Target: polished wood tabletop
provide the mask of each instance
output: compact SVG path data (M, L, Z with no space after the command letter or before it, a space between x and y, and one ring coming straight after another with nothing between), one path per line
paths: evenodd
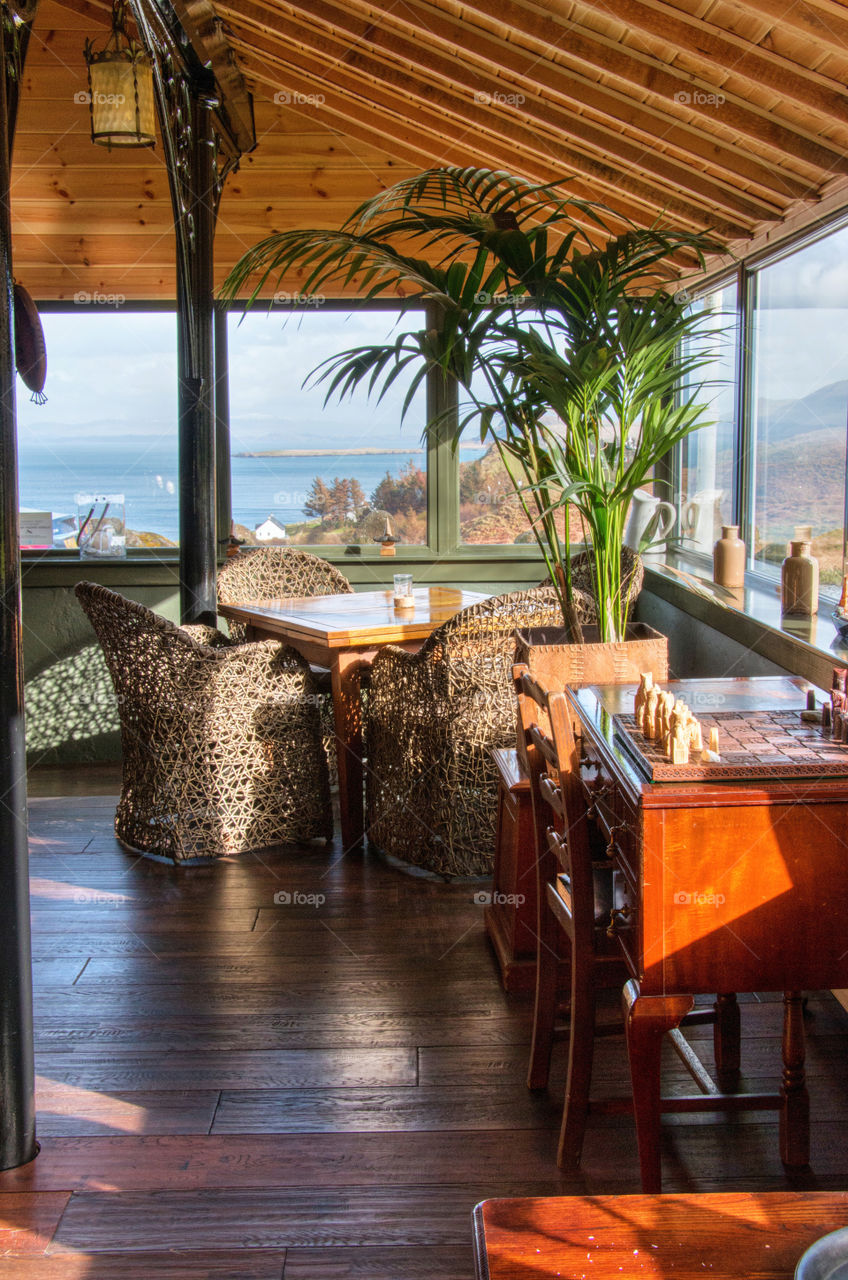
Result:
M635 1276L672 1277L676 1280L740 1280L744 1276L765 1280L791 1280L799 1257L821 1236L848 1224L848 1192L776 1192L673 1195L575 1196L484 1201L475 1208L473 1218L477 1280L626 1280Z
M298 637L316 642L332 649L372 646L426 639L434 629L463 609L486 599L488 594L440 586L414 588L414 606L400 608L395 605L391 588L348 594L267 600L237 605L221 605L220 612L223 616L241 621L266 634L278 634L292 640Z

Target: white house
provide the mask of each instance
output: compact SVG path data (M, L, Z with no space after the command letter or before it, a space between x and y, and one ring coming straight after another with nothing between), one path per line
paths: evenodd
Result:
M282 539L287 539L285 526L278 521L272 514L265 521L255 527L254 535L257 542L267 542L278 541Z

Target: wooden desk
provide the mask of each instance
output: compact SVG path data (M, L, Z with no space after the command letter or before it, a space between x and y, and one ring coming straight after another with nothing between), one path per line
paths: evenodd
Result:
M614 730L613 714L633 711L633 685L567 691L582 733L584 759L590 766L593 813L608 837L618 912L613 923L633 982L626 987L628 1049L633 1079L656 1079L656 1091L641 1091L645 1107L635 1107L643 1189L660 1190L659 1149L649 1141L659 1122L659 1056L662 1032L677 1025L692 1005L692 992L781 991L788 993L780 1126L781 1158L791 1166L808 1163L808 1099L805 1082L801 991L848 985L848 922L842 889L848 868L848 777L816 777L757 781L647 782ZM756 679L670 682L667 687L688 701L695 713L709 705L744 715L758 708L802 708L808 686L802 679Z
M435 628L463 609L487 598L487 594L444 587L415 588L415 608L396 610L391 590L261 601L248 604L219 606L220 615L247 624L249 639L278 638L294 646L309 662L330 668L337 744L342 843L345 850L360 844L364 833L361 703L360 686L362 668L371 664L379 649L391 643L415 652Z
M848 1194L841 1192L804 1193L780 1192L755 1194L649 1195L486 1200L472 1212L477 1280L623 1280L639 1275L690 1280L735 1280L755 1276L760 1280L791 1280L800 1255L819 1237L848 1224Z

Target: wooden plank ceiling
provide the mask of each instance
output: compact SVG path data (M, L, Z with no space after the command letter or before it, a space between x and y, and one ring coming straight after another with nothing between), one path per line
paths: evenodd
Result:
M244 249L271 230L299 226L337 226L357 203L407 174L434 164L483 164L551 182L571 178L570 190L608 205L616 214L645 224L664 214L680 226L715 229L740 251L764 233L811 219L848 195L848 4L832 0L463 0L213 0L213 9L254 97L258 144L226 185L216 242L219 281ZM108 25L107 0L42 0L27 65L13 167L15 276L37 297L54 300L95 293L143 300L174 296L174 245L162 149L106 153L88 140L88 108L74 99L87 88L82 43ZM177 0L177 10L202 19L205 0Z

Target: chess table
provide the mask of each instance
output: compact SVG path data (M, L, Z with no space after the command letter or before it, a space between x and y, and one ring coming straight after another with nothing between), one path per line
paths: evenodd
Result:
M752 678L748 679L667 682L666 689L685 700L701 721L704 707L732 724L738 753L732 777L711 771L692 778L693 766L672 766L629 728L636 686L619 685L566 690L582 744L584 782L591 814L605 834L613 867L614 906L610 922L631 975L626 992L628 1050L633 1078L651 1076L664 1031L677 1026L692 1006L694 992L782 991L786 1002L780 1127L781 1155L787 1166L805 1165L809 1158L809 1105L805 1081L801 991L848 986L848 919L841 890L848 871L848 773L839 744L838 773L830 770L833 747L800 723L809 685L801 679ZM659 1149L651 1137L660 1123L659 1071L655 1087L635 1111L644 1191L660 1191ZM766 739L774 727L779 749Z
M712 727L719 729L719 761L701 761L695 751L687 764L671 764L659 740L648 740L638 728L633 714L620 713L615 716L616 735L624 748L633 758L639 771L652 781L704 781L727 779L749 782L758 779L848 777L848 745L836 740L819 725L801 722L799 710L752 709L748 711L717 711L699 714L704 743L708 742Z

